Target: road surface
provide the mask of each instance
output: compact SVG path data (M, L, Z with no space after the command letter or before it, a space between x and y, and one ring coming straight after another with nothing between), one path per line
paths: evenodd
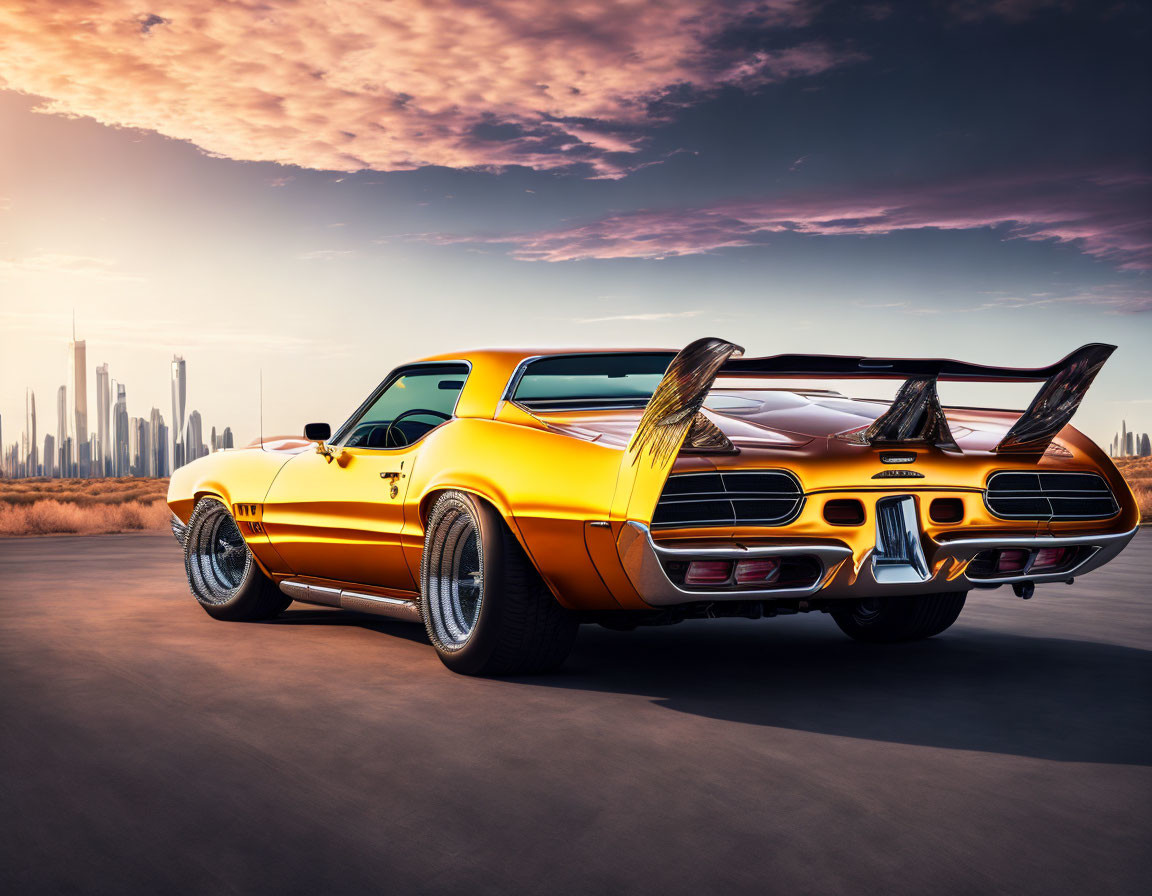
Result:
M564 673L536 679L474 680L448 673L414 625L297 605L272 624L229 624L211 620L187 594L178 547L170 536L138 535L0 540L0 801L3 817L0 893L450 893L455 894L678 893L1147 893L1152 868L1152 531L1143 531L1118 561L1070 586L1042 586L1028 603L1003 590L974 593L956 626L927 643L878 647L851 643L821 614L756 621L705 621L623 634L586 626Z

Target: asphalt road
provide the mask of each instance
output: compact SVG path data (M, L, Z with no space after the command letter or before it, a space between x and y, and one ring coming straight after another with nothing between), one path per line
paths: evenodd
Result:
M586 627L564 673L536 679L474 681L445 671L416 626L295 605L277 622L245 625L214 622L188 596L176 542L159 535L0 540L0 892L7 893L705 893L1148 893L1152 871L1152 531L1144 531L1116 562L1070 586L1043 586L1028 603L1006 591L975 592L956 627L927 643L881 647L851 643L821 614L771 620L697 622L627 634Z

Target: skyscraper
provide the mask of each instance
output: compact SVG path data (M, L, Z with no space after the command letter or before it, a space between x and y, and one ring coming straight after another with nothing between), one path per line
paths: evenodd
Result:
M115 447L113 461L113 474L118 477L130 475L130 449L129 421L126 405L126 392L124 384L116 383L116 399L114 408L113 431Z
M45 434L44 441L43 464L42 475L49 478L53 477L57 475L55 462L56 458L55 443L54 437L50 434Z
M234 439L230 427L225 427L225 428L221 436L221 440L220 449L232 449L234 446Z
M187 463L198 458L203 453L207 453L206 449L203 449L202 419L198 411L193 410L188 416L183 440L184 462Z
M58 412L57 435L59 442L57 448L59 460L58 465L60 477L65 478L71 475L70 470L71 453L68 447L68 436L67 389L65 384L58 388Z
M38 476L38 451L35 400L34 393L26 388L26 424L24 438L23 462L25 466L25 475L31 477Z
M70 359L72 367L74 422L74 430L71 434L75 452L76 471L79 476L89 476L88 467L90 462L88 444L87 388L86 379L86 343L82 340L76 340L74 322L73 339L70 345Z
M1139 456L1144 457L1152 456L1152 442L1148 433L1147 432L1142 435L1140 442Z
M186 463L183 441L185 426L186 394L186 365L184 359L180 356L174 356L171 365L172 415L172 431L173 443L172 464L174 470Z
M166 437L168 429L164 425L159 409L155 407L151 410L149 428L150 442L149 475L155 477L162 477L166 474L164 470L167 452L161 436Z
M97 447L96 455L93 459L94 474L101 477L109 474L111 447L109 436L110 432L110 404L111 394L107 362L96 367Z

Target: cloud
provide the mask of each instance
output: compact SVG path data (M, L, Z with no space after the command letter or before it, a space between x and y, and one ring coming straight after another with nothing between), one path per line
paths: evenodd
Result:
M498 236L433 235L424 237L438 243L483 242L507 245L512 256L522 260L554 262L593 259L631 258L652 259L710 253L722 249L760 245L770 241L774 234L791 233L817 236L875 236L910 230L929 229L947 230L1002 229L1007 238L1063 242L1123 270L1152 270L1152 205L1148 180L1138 176L1076 177L1047 177L1034 176L823 195L788 196L768 199L727 201L694 208L635 211L611 216L594 222L548 231Z
M142 282L144 278L139 275L121 270L115 260L111 259L63 254L45 253L20 259L0 259L0 275L25 274L45 274L73 276L105 281L121 281Z
M659 312L622 314L598 317L573 319L578 323L595 323L621 321L649 321L690 318L699 316L703 314L703 310L689 310L678 312Z
M302 253L298 256L301 260L328 261L333 261L352 257L358 254L353 250L323 249L313 250Z
M676 105L725 86L753 89L773 81L818 74L859 57L812 41L769 51L750 47L739 36L806 25L811 0L737 0L719 5L677 0L660 3L589 0L577 4L535 0L390 0L335 0L323 4L236 0L172 0L152 11L129 15L120 0L13 0L0 6L0 85L46 99L40 111L151 131L189 142L211 155L328 170L401 170L433 165L461 168L521 165L544 170L583 164L600 177L621 176L643 143L643 128Z

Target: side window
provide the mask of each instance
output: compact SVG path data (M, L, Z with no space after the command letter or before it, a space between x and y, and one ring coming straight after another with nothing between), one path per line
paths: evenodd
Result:
M399 448L416 442L432 429L451 419L468 373L466 364L419 366L400 369L393 374L384 388L366 410L347 431L339 443L345 446L385 449Z

